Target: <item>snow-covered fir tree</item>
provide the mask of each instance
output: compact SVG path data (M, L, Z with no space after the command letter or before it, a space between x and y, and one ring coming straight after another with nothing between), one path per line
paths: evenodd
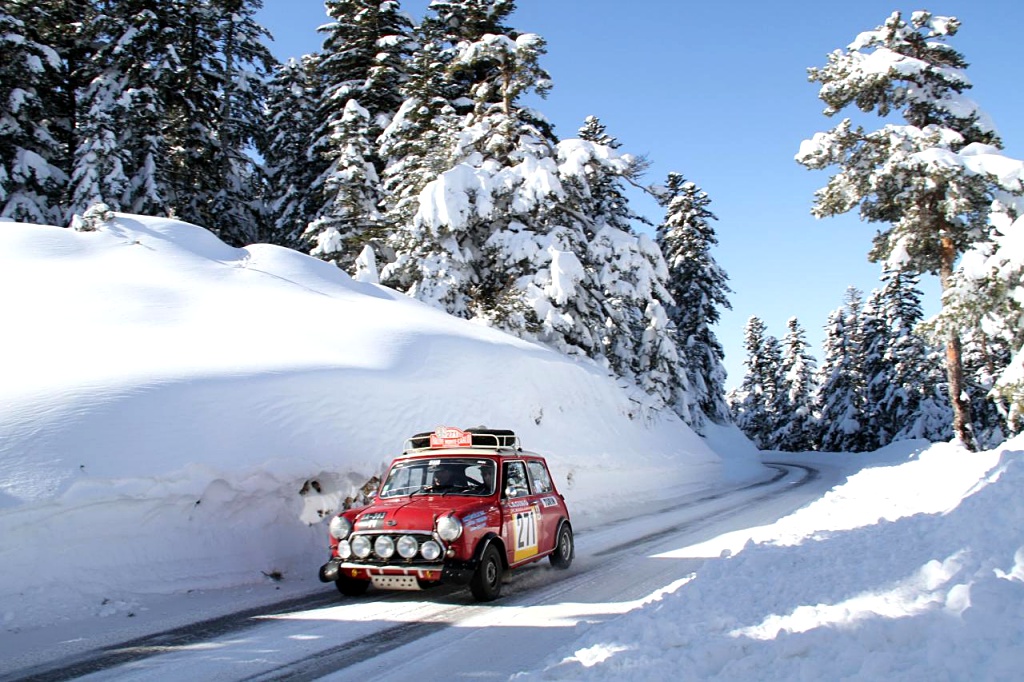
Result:
M966 378L975 390L972 394L976 430L981 446L991 446L1008 436L1024 431L1024 302L1024 250L1016 247L1024 230L1024 219L1016 217L1021 211L1020 200L1005 199L992 214L993 230L989 239L976 245L964 255L956 272L942 312L930 326L942 331L949 327L963 329Z
M679 348L699 413L692 416L694 423L699 424L703 416L719 424L729 420L729 408L725 401L725 386L724 351L711 328L720 320L721 309L730 309L728 277L711 254L711 248L718 242L710 221L717 219L709 209L710 201L705 192L678 173L670 173L665 186L659 193L659 200L666 212L664 221L658 226L656 240L668 265L668 290L674 302L668 309L668 314L677 331Z
M238 244L262 241L269 233L264 201L265 183L261 167L250 152L254 148L262 152L267 145L265 112L266 82L276 62L265 43L269 32L255 21L254 15L262 6L262 0L209 0L219 47L221 81L217 136L219 153L214 160L214 167L220 174L219 183L216 178L211 210L219 219L211 224L225 241Z
M316 117L317 123L310 145L311 162L318 172L308 189L311 204L316 205L301 236L304 249L321 258L335 262L344 269L351 270L364 245L370 240L382 246L386 236L380 207L383 199L379 174L385 165L378 152L377 139L396 113L402 100L400 88L405 78L405 63L412 48L412 24L395 1L355 0L327 0L326 9L333 22L320 28L326 37L316 66L321 93Z
M588 194L587 199L593 211L601 216L601 223L632 234L634 225L638 223L651 224L647 219L633 211L630 206L624 181L636 184L648 166L647 160L633 155L620 154L616 156L619 162L610 167L595 166L586 169ZM595 116L588 116L577 133L578 139L608 148L610 150L618 150L621 146L620 142L607 132L606 126ZM617 155L609 153L609 157Z
M877 437L879 446L904 438L921 438L937 441L951 438L951 410L941 369L942 361L937 349L931 347L916 329L922 318L921 293L917 288L918 276L888 268L882 274L883 287L873 292L864 308L864 371L867 384L867 408L870 415L864 419L866 428Z
M607 133L606 126L600 121L598 117L592 115L587 117L578 132L579 139L603 145L617 150L621 145L614 137Z
M28 223L62 224L64 213L60 199L67 181L64 151L52 112L52 95L61 83L63 65L57 50L39 41L33 26L48 25L50 17L41 3L12 0L0 6L0 217Z
M394 258L380 273L383 282L459 316L478 319L520 336L545 342L565 352L584 354L606 364L615 374L636 383L650 396L643 401L657 407L669 405L689 416L688 391L665 305L671 298L664 285L668 270L654 241L633 233L621 183L638 167L635 159L606 145L581 139L557 142L548 123L519 102L528 93L544 95L551 84L539 62L545 48L543 39L533 34L520 34L502 25L513 3L468 1L430 4L433 14L423 21L421 53L414 57L405 91L408 98L381 140L389 163L385 173ZM422 149L424 135L432 141L431 149Z
M397 230L394 247L399 253L413 248L418 237L415 232L407 229L412 224L419 209L420 197L426 185L461 162L459 138L475 105L472 90L480 80L494 79L494 65L479 64L480 72L454 64L461 56L464 45L472 44L487 35L517 35L505 22L515 8L514 3L506 0L433 0L415 33L417 46L407 67L407 78L400 91L404 99L396 115L381 137L380 153L386 164L382 176L386 205L386 219L390 229ZM387 272L393 283L402 288L412 287L420 277L414 268L396 267ZM537 120L545 134L553 139L549 125ZM546 88L546 78L538 86Z
M987 215L997 183L995 176L983 172L987 161L999 156L1000 140L986 115L961 93L971 87L965 73L966 59L945 42L959 29L958 19L914 11L908 21L897 11L875 30L861 33L847 49L830 53L826 67L809 69L809 80L821 83L819 97L827 104L825 115L833 116L852 104L883 117L901 113L906 125L888 124L871 133L845 119L835 128L803 142L796 161L812 169L839 168L825 187L817 191L813 213L820 217L845 213L858 206L863 220L881 224L870 257L886 261L906 271L938 273L944 292L950 288L954 264L958 256L988 232ZM969 399L963 377L960 336L951 328L946 339L947 374L953 406L953 427L957 438L973 448ZM1019 192L1019 186L1005 188Z
M847 290L844 305L830 314L825 329L826 334L823 343L823 360L817 376L817 390L814 402L820 425L818 440L820 450L835 452L858 452L871 449L877 445L876 436L865 429L865 417L867 413L867 386L863 364L863 294L853 286Z
M48 130L34 132L37 142L57 151L60 157L34 156L36 176L49 164L48 206L65 218L98 200L117 209L155 214L171 214L209 227L231 243L247 243L257 239L261 216L260 175L250 149L262 146L262 81L272 58L263 41L267 33L252 20L260 0L170 0L156 4L142 0L102 3L87 0L43 0L31 4L18 0L7 4L30 20L22 21L33 33L26 45L43 45L51 50L39 64L52 65L55 54L58 68L38 71L48 77L44 89L34 89L42 104L38 121L47 121Z
M425 185L418 196L411 223L399 226L391 243L398 257L382 271L382 280L462 317L482 317L510 330L525 332L536 327L518 282L528 271L534 255L506 251L519 248L520 236L547 235L551 228L536 214L548 203L557 182L553 139L517 101L532 89L543 95L549 84L537 61L544 50L543 39L531 33L516 38L488 33L474 41L462 41L447 67L445 78L461 83L472 77L479 79L469 90L471 108L457 131L450 128L439 142L447 146L448 166ZM422 174L408 179L415 182L426 178ZM401 188L391 188L401 196L406 193ZM549 245L532 245L542 251Z
M469 100L466 88L458 88L447 68L458 54L457 46L463 39L458 6L432 3L422 22L415 30L416 48L407 64L406 79L400 88L403 100L391 122L379 138L379 155L385 165L381 173L387 224L398 233L393 238L399 243L398 250L411 248L411 236L403 230L411 224L418 210L420 193L429 182L451 167L454 153L454 142ZM502 16L484 28L491 32L502 32ZM404 286L411 286L409 278L404 278Z
M263 196L261 172L249 150L265 148L264 84L275 62L264 42L268 32L253 20L261 0L174 0L164 4L175 9L178 23L164 33L182 64L172 93L164 132L170 139L170 202L173 212L180 217L208 227L227 242L236 245L251 243L263 236L264 216L259 199Z
M267 144L264 156L264 171L267 183L266 196L271 242L295 248L304 246L300 238L320 204L309 191L319 174L318 169L320 165L313 160L310 147L316 127L316 110L321 94L318 77L319 56L314 54L297 59L291 59L276 68L267 90Z
M782 354L780 368L781 389L785 395L785 406L788 412L780 417L774 440L776 449L787 451L804 451L816 449L817 445L818 424L814 409L816 361L810 353L805 331L795 316L787 320L787 331L782 340Z
M589 116L579 131L579 137L558 143L559 176L564 194L554 209L570 250L579 255L585 276L576 289L577 294L561 306L559 343L588 337L593 329L603 330L590 357L604 358L616 374L636 382L647 394L668 405L699 431L702 427L703 414L696 408L694 392L686 374L685 358L681 355L678 333L668 313L673 301L667 285L669 272L660 247L644 234L636 234L631 225L646 221L635 214L629 205L625 183L637 183L645 161L617 151L621 145L595 116Z
M734 423L761 449L770 449L777 445L775 439L780 427L780 420L787 412L778 410L785 394L780 384L782 353L778 339L768 334L766 325L759 317L751 316L744 329L745 366L746 372L740 387L729 393L729 402Z
M359 253L369 240L383 241L381 213L378 208L380 201L380 185L374 162L375 151L370 139L370 114L354 99L349 99L346 105L344 115L333 127L332 142L338 147L331 151L332 162L328 170L315 184L326 201L321 207L316 218L309 223L303 235L304 240L315 244L309 254L333 262L347 271L351 270Z
M970 391L974 431L980 447L987 448L994 447L1011 436L1021 432L1024 427L1020 410L1020 394L1014 399L1013 392L1006 392L1007 385L1001 382L1003 376L1012 372L1013 353L1005 338L1001 335L994 335L983 328L975 328L962 332L963 356L965 383ZM1021 375L1019 367L1016 374Z
M151 215L167 213L170 172L164 161L170 152L164 132L164 121L175 80L181 67L176 50L164 41L163 28L180 17L172 3L156 5L145 0L125 0L98 15L92 26L98 40L90 60L91 78L77 96L76 134L68 213L83 215L92 204L102 203L115 210Z

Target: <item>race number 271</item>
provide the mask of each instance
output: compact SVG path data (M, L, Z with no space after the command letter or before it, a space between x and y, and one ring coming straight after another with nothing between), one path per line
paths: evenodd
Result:
M515 545L515 561L521 560L538 553L538 514L535 506L514 515Z

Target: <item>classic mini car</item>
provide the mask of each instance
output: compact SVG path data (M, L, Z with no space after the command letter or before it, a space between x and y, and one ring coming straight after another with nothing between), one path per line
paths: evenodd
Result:
M382 589L417 590L443 583L468 584L476 600L489 601L499 597L504 572L547 558L554 568L568 569L574 557L574 538L568 510L552 479L544 457L521 449L518 437L510 430L438 428L435 432L420 433L407 440L403 454L394 460L370 505L362 508L347 510L331 519L329 529L331 557L318 573L322 582L334 582L341 594L362 595L371 584Z

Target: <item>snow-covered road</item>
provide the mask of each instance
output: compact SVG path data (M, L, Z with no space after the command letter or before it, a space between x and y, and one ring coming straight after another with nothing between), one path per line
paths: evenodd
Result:
M373 592L358 601L338 597L328 585L315 594L257 612L246 611L59 660L1 679L176 680L409 680L429 674L450 679L506 679L520 671L534 669L542 659L576 639L576 623L607 620L681 587L708 558L679 550L698 545L720 535L770 523L822 495L837 482L838 472L777 464L779 474L771 480L737 489L637 507L630 517L577 530L577 559L569 572L552 571L545 562L512 574L499 602L484 605L474 602L468 590L444 587L423 593Z

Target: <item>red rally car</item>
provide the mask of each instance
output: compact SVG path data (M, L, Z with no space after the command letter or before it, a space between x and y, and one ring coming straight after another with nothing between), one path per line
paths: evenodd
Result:
M404 453L393 461L372 503L364 508L347 510L332 519L329 528L331 557L318 573L322 582L334 582L341 594L360 595L372 584L377 588L415 590L443 583L468 584L476 600L489 601L499 597L504 572L548 557L552 566L566 570L574 558L574 540L569 514L562 495L558 492L543 457L521 449L518 437L510 430L440 428L432 433L420 433L407 440Z

